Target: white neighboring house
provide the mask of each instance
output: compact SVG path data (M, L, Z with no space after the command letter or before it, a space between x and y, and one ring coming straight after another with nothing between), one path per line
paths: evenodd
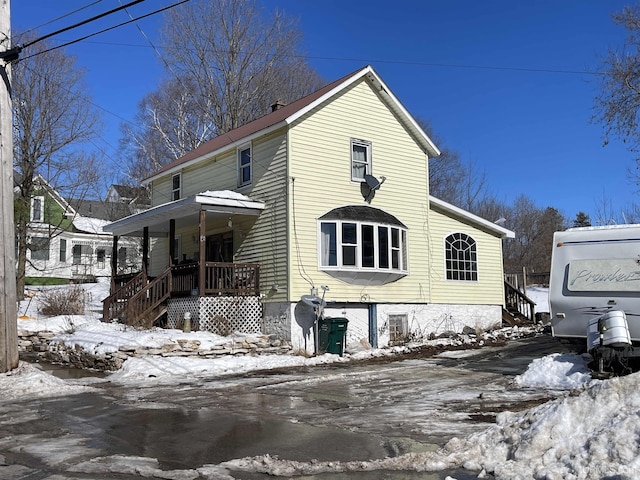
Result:
M43 177L37 176L34 180L36 186L34 195L31 200L30 222L28 227L26 277L46 277L67 279L80 282L111 275L111 271L113 237L101 228L108 223L136 212L128 203L120 203L85 200L67 200L50 186ZM140 247L139 240L131 238L121 238L118 245L117 271L121 274L139 270L141 265Z

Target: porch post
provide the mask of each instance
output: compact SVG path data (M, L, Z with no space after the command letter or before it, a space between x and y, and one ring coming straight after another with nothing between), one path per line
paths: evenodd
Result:
M206 210L200 210L199 215L199 273L198 282L199 296L205 296L205 277L206 241Z
M118 248L118 243L119 237L114 235L113 240L112 248L111 265L111 281L110 294L113 294L115 290L115 280L117 273L117 264L118 260L117 256Z
M175 219L170 219L169 224L169 265L172 266L177 263L178 263L179 259L174 258L176 248L175 247Z
M149 252L149 227L143 227L143 249L142 268L145 276L145 278L148 272L149 258L148 254Z

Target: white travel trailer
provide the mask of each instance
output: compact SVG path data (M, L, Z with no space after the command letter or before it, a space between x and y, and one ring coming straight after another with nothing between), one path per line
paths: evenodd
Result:
M632 342L640 346L640 224L615 226L574 228L554 234L549 293L552 332L555 337L580 341L592 353L604 346L626 356L640 356L640 349L632 348Z

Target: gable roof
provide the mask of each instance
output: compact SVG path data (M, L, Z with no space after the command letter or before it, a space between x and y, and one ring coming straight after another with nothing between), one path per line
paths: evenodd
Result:
M176 160L164 166L154 174L143 181L144 185L161 176L176 172L185 167L234 145L238 146L257 136L290 124L330 98L364 77L375 87L378 93L388 106L402 121L415 139L430 156L438 156L440 151L376 73L371 66L367 66L341 78L310 94L290 104L284 106L266 115L208 141Z

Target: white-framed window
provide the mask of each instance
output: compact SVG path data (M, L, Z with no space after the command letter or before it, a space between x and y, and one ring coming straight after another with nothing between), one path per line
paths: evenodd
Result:
M96 259L98 267L99 268L103 268L105 267L106 255L106 250L101 248L96 250Z
M62 263L66 263L67 249L67 240L65 239L60 239L59 244L59 262Z
M352 181L363 181L366 175L372 173L372 146L370 141L361 140L351 138L351 177Z
M400 344L406 342L409 333L408 328L408 315L405 313L401 314L389 314L388 318L390 341L393 344Z
M32 237L30 243L30 247L29 247L31 254L30 256L31 260L49 260L50 243L49 238L45 237Z
M253 164L252 159L252 150L250 144L247 144L237 148L238 181L238 187L249 185L252 183L252 168Z
M44 196L36 196L31 199L31 221L36 222L44 222Z
M478 281L478 274L477 249L475 240L470 236L464 233L456 232L446 237L445 242L445 262L446 276L447 280Z
M181 177L181 173L177 173L172 176L172 183L171 200L173 201L177 200L181 198L181 188L182 184Z
M339 220L322 220L319 227L320 236L319 243L319 264L322 269L331 270L391 271L400 272L408 272L407 238L406 229L398 226L379 224L372 222L366 222Z

